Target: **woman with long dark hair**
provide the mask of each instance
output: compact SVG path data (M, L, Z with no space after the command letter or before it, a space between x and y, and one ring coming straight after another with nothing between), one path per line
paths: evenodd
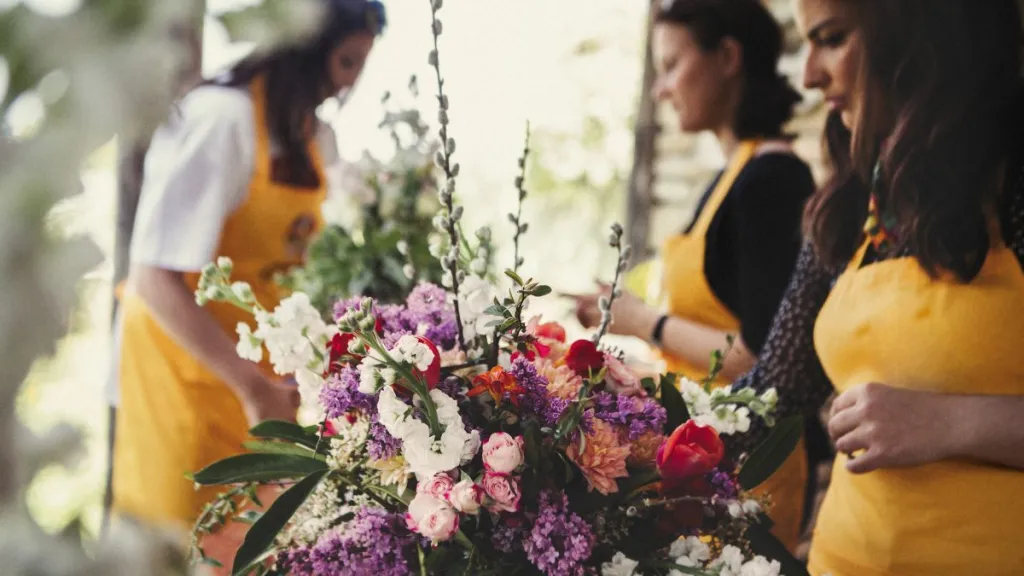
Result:
M314 113L322 102L352 88L385 21L381 3L367 0L323 0L324 15L317 33L269 52L256 52L221 77L189 91L154 137L146 159L143 189L132 244L130 278L121 311L119 390L113 477L114 508L120 514L187 527L213 493L195 490L185 474L242 450L249 426L264 419L294 419L298 403L295 386L275 380L272 371L237 356L233 335L246 314L227 305L197 306L194 293L202 266L224 255L234 260L234 278L249 283L261 304L272 309L282 296L274 281L275 272L302 263L306 244L320 225L320 211L326 192L325 156L336 155L333 141Z
M815 413L833 390L838 392L827 426L839 453L819 517L810 554L811 573L838 576L969 574L1004 575L1024 573L1024 551L1015 537L1024 509L1024 430L1016 424L1024 407L1024 186L1021 62L1021 16L1016 0L795 0L799 23L810 45L804 83L822 91L831 109L825 136L833 175L809 202L805 217L806 246L757 366L739 384L778 388L780 413ZM756 442L759 433L740 440Z
M726 349L728 335L738 336L733 349L727 356L717 384L724 385L751 368L763 343L794 266L800 247L800 219L805 201L815 190L809 167L793 154L784 128L801 97L778 70L783 37L779 25L759 0L676 0L664 2L657 13L652 42L656 68L655 97L673 105L684 133L713 132L729 162L704 193L691 223L666 240L661 250L667 311L659 310L626 293L614 302L611 332L640 338L659 348L670 371L701 381L709 374L712 351ZM771 494L774 531L792 549L798 544L807 479L806 456L801 449L762 489ZM597 294L577 298L577 315L585 326L597 325L601 317Z

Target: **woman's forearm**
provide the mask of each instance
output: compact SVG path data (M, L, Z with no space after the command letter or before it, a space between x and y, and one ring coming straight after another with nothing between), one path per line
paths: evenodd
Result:
M265 382L265 378L257 365L237 356L235 344L209 312L198 306L193 293L185 282L181 273L154 267L141 266L132 271L132 280L135 291L151 311L159 324L174 340L194 357L203 362L241 398L248 398L254 393L253 388Z
M947 417L951 427L947 436L954 456L974 458L1018 469L1024 469L1024 428L1018 424L1024 411L1024 396L992 395L942 395L942 400L947 406Z
M660 347L667 354L684 360L691 365L703 369L710 370L712 354L716 351L726 352L728 345L727 337L732 334L736 337L732 348L725 357L720 375L727 380L732 381L750 370L757 359L749 350L738 335L706 326L676 316L668 316L662 330ZM637 318L636 329L634 335L651 343L652 333L659 316L652 309L642 318Z

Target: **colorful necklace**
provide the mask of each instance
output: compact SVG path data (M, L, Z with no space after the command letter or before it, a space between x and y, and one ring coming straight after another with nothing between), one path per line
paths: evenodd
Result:
M881 178L881 170L880 163L876 163L873 172L871 191L869 196L868 213L864 228L864 232L878 254L888 254L896 240L895 230L897 222L891 211L881 210L878 195L878 191Z

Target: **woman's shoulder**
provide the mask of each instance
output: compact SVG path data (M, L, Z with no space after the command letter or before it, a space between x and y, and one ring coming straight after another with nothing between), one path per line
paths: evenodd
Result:
M204 124L208 123L232 125L244 125L252 122L253 112L253 103L249 91L243 87L236 87L211 84L205 84L197 87L188 92L180 101L176 107L176 114L172 114L172 120L176 119L191 124Z
M770 142L761 145L738 176L735 184L737 200L756 198L776 198L791 197L804 200L814 192L815 186L810 166L788 146Z

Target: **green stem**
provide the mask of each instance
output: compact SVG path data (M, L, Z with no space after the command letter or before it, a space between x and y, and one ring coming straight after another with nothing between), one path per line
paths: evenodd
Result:
M406 388L421 398L423 403L431 432L435 438L439 438L443 432L438 419L436 406L430 396L426 385L417 378L401 364L395 361L379 341L375 333L360 332L359 336L381 355L385 362L399 374L407 383Z

